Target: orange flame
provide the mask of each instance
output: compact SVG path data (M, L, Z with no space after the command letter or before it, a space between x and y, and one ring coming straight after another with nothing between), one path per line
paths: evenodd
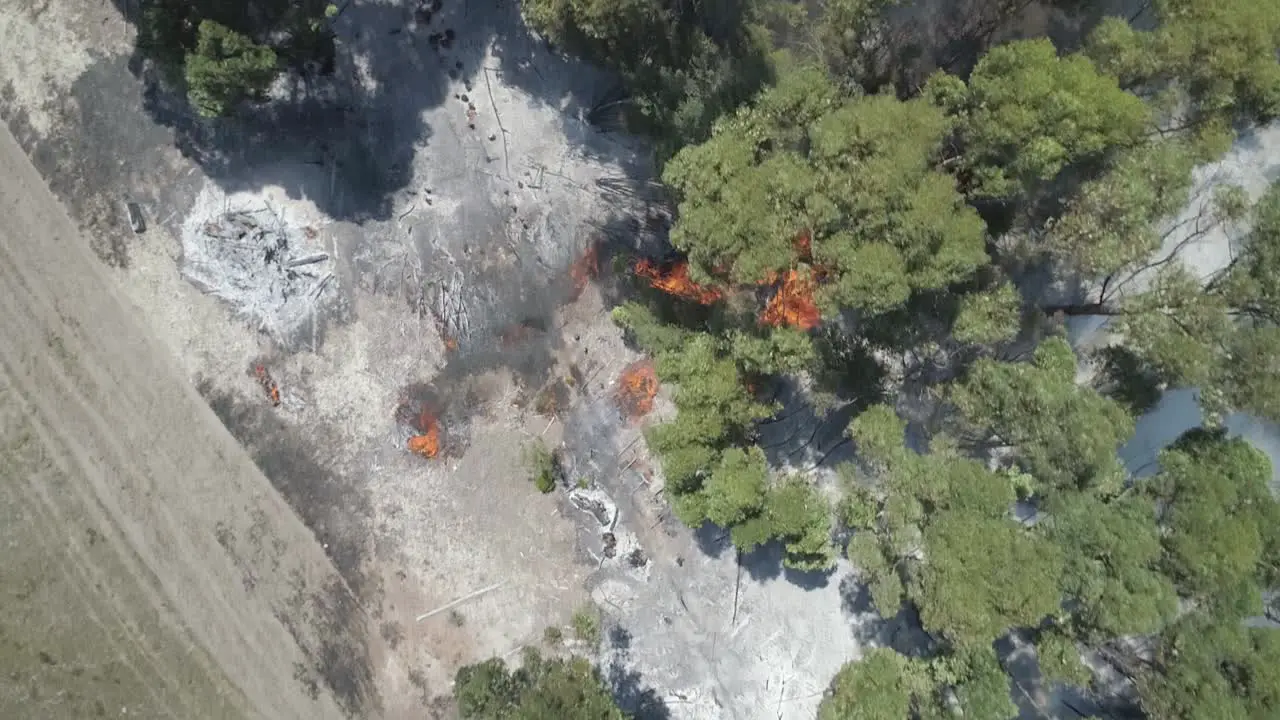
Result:
M820 323L820 313L813 296L814 282L811 277L803 276L794 269L787 272L780 287L770 299L759 320L762 324L777 327L787 326L809 331Z
M636 263L635 270L636 274L647 279L652 287L677 297L704 305L711 305L723 296L718 288L702 286L690 280L688 262L677 263L664 271L648 260L642 259Z
M797 257L800 261L808 263L812 261L812 236L810 230L806 229L799 232L793 240L793 249Z
M263 365L256 365L254 369L255 376L259 384L266 393L273 406L278 407L281 403L281 396L279 388L277 384L272 377L268 369Z
M575 300L579 297L590 281L596 277L599 271L598 258L598 243L594 240L587 248L584 253L570 268L570 275L573 290L571 294L571 300Z
M659 385L653 363L648 360L641 360L626 367L620 376L617 397L620 408L630 417L641 417L652 410Z
M416 428L421 433L408 438L407 447L411 452L427 458L434 458L440 451L440 427L438 422L428 411L423 410L418 419Z

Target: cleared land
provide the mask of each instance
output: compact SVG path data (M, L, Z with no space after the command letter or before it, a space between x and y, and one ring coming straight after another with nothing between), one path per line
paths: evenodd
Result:
M325 593L342 591L329 580L336 576L310 531L300 522L118 296L71 220L6 129L0 134L0 296L0 607L0 718L211 717L341 718L341 699L295 678L313 671L316 651L326 646L358 649L359 611L328 629L321 609L343 606ZM272 539L259 553L233 551L237 535Z

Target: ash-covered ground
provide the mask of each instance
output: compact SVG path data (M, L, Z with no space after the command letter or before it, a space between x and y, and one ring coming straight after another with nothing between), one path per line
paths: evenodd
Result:
M322 652L297 671L299 692L329 692L360 716L418 717L449 688L457 666L540 642L547 625L564 625L584 602L599 604L607 626L600 659L625 703L650 718L810 718L830 677L866 637L844 569L829 578L789 578L769 553L739 560L715 532L693 533L669 518L640 430L671 412L663 397L643 419L623 415L617 397L617 377L637 360L607 316L613 259L660 245L668 210L651 183L647 148L626 137L600 132L582 120L589 106L615 89L612 79L551 52L524 28L515 3L448 0L428 19L409 2L353 2L338 19L340 53L333 77L282 81L273 104L234 122L194 119L132 54L132 28L114 8L54 0L37 9L20 8L0 19L13 59L0 64L0 113L53 188L79 219L113 277L225 423L312 532L358 603L361 646L345 646L340 673ZM558 449L566 476L556 493L543 497L529 483L522 447L537 440ZM440 451L429 459L406 449L410 429L396 411L430 409L441 426ZM150 228L134 236L123 214L125 198L141 204ZM252 593L271 592L273 578L257 577ZM433 611L481 590L449 611Z
M740 558L716 529L689 532L669 516L640 431L672 411L660 394L650 415L637 419L619 409L617 378L638 359L609 320L612 260L660 244L667 210L651 182L646 149L632 139L601 132L584 122L587 108L616 89L610 78L551 52L524 28L515 0L449 1L428 17L404 0L351 2L338 19L340 53L333 77L282 81L272 104L237 121L198 121L132 55L133 29L112 6L53 0L0 14L8 58L0 61L0 114L87 233L117 283L322 547L359 607L345 612L340 664L322 642L297 671L298 692L327 692L360 717L419 717L445 695L457 666L533 644L590 599L605 613L605 639L598 658L626 706L645 718L811 718L831 675L869 643L914 646L911 617L878 622L852 569L843 564L828 576L784 573L771 549ZM843 410L822 419L790 388L779 389L780 414L762 427L763 442L776 466L826 482L826 468L846 451ZM558 448L563 478L557 493L543 497L530 484L521 449L532 441ZM428 459L405 447L426 409L441 426L440 451ZM124 216L123 198L141 203L151 228L135 237ZM254 591L266 595L288 580L254 577ZM303 623L296 609L281 605L284 622Z

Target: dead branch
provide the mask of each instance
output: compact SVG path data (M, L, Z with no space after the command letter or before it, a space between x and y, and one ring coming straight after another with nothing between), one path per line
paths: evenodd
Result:
M851 439L846 437L829 449L809 467L804 470L805 473L816 469L824 464L827 458L837 450L847 444L852 443Z
M485 80L489 98L502 136L504 153L504 164L507 174L510 175L507 132L504 126L493 95L489 75L490 69L487 67L483 67Z
M439 613L453 608L465 602L502 587L506 581L502 581L473 592L428 612L417 616L416 621L421 621Z
M322 262L330 258L327 253L321 252L294 259L288 262L286 267L293 268Z
M334 277L333 273L328 273L317 282L314 289L311 293L313 299L317 299L320 297L327 285Z
M737 549L735 558L736 570L735 592L731 622L731 627L736 625L736 619L738 614L741 580L742 575L741 556L741 551Z

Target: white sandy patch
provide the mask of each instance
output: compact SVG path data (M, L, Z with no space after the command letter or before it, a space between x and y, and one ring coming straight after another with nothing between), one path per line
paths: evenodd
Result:
M4 58L0 63L0 88L9 87L14 91L14 105L25 109L31 128L42 136L47 136L53 126L55 114L50 107L55 98L64 96L76 78L90 66L92 59L80 41L56 12L30 12L10 7L0 14L0 36L3 40Z

